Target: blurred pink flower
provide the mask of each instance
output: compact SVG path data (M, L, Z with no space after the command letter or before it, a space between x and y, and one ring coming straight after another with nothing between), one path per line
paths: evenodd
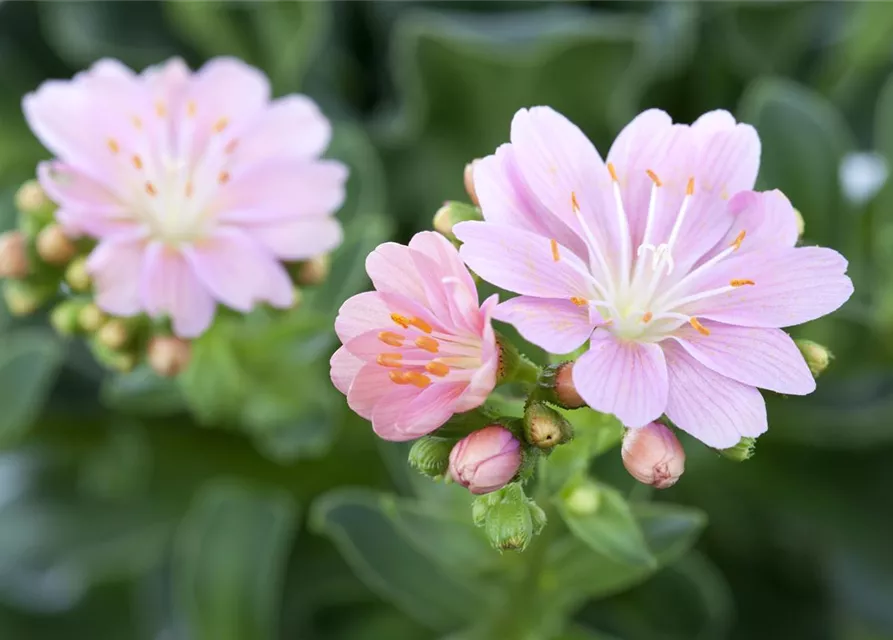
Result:
M331 216L343 202L347 169L338 162L319 159L330 139L330 124L310 99L297 94L271 101L269 82L262 72L235 59L217 57L193 74L179 58L137 74L115 60L101 60L69 81L48 81L23 99L23 110L33 132L58 159L38 166L40 184L59 206L57 217L69 235L88 235L100 241L87 263L94 280L97 304L109 313L127 317L144 311L152 316L168 315L178 336L193 337L202 333L214 319L216 301L245 312L261 301L282 308L293 304L293 286L279 260L303 260L329 251L341 243L341 225Z
M673 422L710 446L723 448L766 431L766 409L757 387L788 394L809 394L816 385L792 339L781 329L826 315L841 306L853 292L845 259L833 250L815 247L794 248L798 237L796 215L781 192L753 193L761 147L755 130L722 111L706 113L691 126L674 124L666 113L655 109L642 113L621 132L604 162L586 135L564 117L545 106L519 111L512 122L511 142L475 165L474 183L486 222L463 222L453 230L464 243L460 253L469 267L489 282L522 295L501 304L493 317L512 323L526 339L554 353L569 353L589 341L589 350L576 361L572 380L583 399L595 410L614 414L627 426L640 428L665 413Z
M336 387L347 396L349 407L371 422L376 433L384 439L399 441L417 438L442 426L453 414L468 411L481 405L495 386L499 356L490 317L498 301L494 295L479 306L475 284L452 244L436 232L425 232L414 235L408 246L391 243L382 244L367 257L366 269L377 291L362 293L347 300L340 309L335 328L343 345L331 358L331 377Z
M522 454L519 442L510 431L499 425L491 425L472 433L457 443L451 451L449 467L453 480L465 487L473 494L483 494L498 490L510 481L517 473L522 461Z

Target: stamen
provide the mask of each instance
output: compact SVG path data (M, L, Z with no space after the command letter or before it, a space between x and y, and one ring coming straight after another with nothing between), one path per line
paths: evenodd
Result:
M656 173L649 169L646 172L646 173L650 179L654 182L655 186L660 187L662 186L662 182Z
M575 296L570 298L570 301L574 304L579 307L584 307L588 306L588 301L584 298Z
M229 172L225 171L221 171L218 177L218 182L222 185L226 184L229 180L230 176Z
M425 333L429 333L430 334L433 330L429 324L423 320L417 317L413 317L408 320L408 323L416 327Z
M419 336L415 341L415 345L420 348L424 350L428 351L432 353L437 353L439 350L439 344L437 340L428 336Z
M238 140L233 138L224 148L224 152L228 154L232 154L236 149L238 145Z
M699 322L697 318L693 317L689 321L692 327L700 333L705 336L710 336L710 331Z
M686 195L691 197L694 193L694 178L690 176L687 186L686 191Z
M433 360L425 365L425 368L429 373L438 377L443 377L447 375L450 371L449 367L445 364L436 360Z
M653 317L653 313L651 311L647 311L642 317L642 323L646 323L650 322Z
M413 371L405 372L404 377L408 383L417 387L423 389L431 384L430 378L424 374Z
M736 250L740 249L742 243L746 235L746 230L742 230L731 244L731 246Z
M221 133L225 130L229 123L228 119L226 117L222 117L214 124L213 128L216 133Z
M611 177L612 181L617 182L618 182L618 178L613 163L607 163L607 168Z
M572 209L575 214L580 214L580 207L576 195L576 194L573 190L571 193L571 199Z
M597 261L601 269L603 274L608 280L608 285L610 288L610 293L613 297L614 291L614 287L613 282L610 276L611 272L604 256L589 226L586 222L582 214L575 192L571 191L571 202L573 213L577 215L580 226L584 233L590 253ZM596 279L591 272L587 274L592 280L593 284L605 295L608 293L603 285ZM590 271L592 266L590 259Z
M553 261L558 262L560 259L559 249L557 241L555 239L551 239L550 242Z
M407 372L403 371L389 371L389 377L394 384L402 385L409 384L410 381L407 378Z
M399 347L403 346L405 336L389 331L383 331L378 334L378 339L382 342L390 346Z
M152 182L146 182L145 187L147 194L154 197L157 193L157 191L155 187Z
M195 116L197 111L197 106L194 101L190 100L187 104L187 110L186 108L187 116L191 118Z
M142 129L143 124L142 123L142 119L137 116L133 116L132 119L133 126L137 129Z
M193 194L193 185L192 181L188 181L185 186L185 195L187 198L191 198Z
M406 330L411 324L410 320L405 317L401 315L396 313L392 313L390 317L394 322Z
M140 156L139 155L135 155L132 157L132 161L134 166L137 170L141 170L143 167L143 162Z
M755 285L755 282L753 280L745 279L732 279L729 284L733 287L739 287L747 285Z
M166 106L163 102L159 101L155 103L155 111L158 117L163 118L166 116L167 112Z
M382 353L377 356L376 361L380 366L399 368L402 366L401 359L402 361L402 355L398 353Z
M107 145L111 152L115 154L119 153L120 149L119 143L113 138L109 138L107 141Z
M618 178L613 164L608 162L607 166L613 182L613 190L615 202L618 228L617 228L620 235L621 244L620 249L620 270L621 288L626 289L629 285L629 268L631 256L631 240L627 215L623 203L621 191Z

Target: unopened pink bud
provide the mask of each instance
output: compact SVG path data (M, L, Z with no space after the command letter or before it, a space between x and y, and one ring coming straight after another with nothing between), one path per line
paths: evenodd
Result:
M668 488L675 484L684 471L685 453L678 439L670 429L661 423L653 422L643 427L629 429L624 437L622 447L622 459L627 470L637 481L662 489Z
M574 362L569 362L560 366L557 371L555 381L555 394L560 404L566 408L571 409L581 408L587 404L579 394L573 382L572 374L574 365Z
M491 425L474 432L457 443L450 452L449 467L450 473L453 479L474 494L483 494L498 490L511 481L518 471L522 461L522 455L520 443L510 431L499 425Z
M0 235L0 278L24 279L29 273L30 269L28 260L25 237L20 231L10 231Z
M464 184L466 191L470 198L473 204L478 205L479 203L474 184L474 172L475 166L479 161L476 159L464 167Z

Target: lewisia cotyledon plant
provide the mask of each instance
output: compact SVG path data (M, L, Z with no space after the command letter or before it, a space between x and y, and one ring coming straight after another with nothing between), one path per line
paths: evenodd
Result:
M336 387L347 396L349 406L361 416L372 422L375 432L384 439L399 441L418 438L442 426L453 414L468 411L482 405L495 386L500 356L490 318L498 300L494 295L480 305L475 284L453 245L438 233L423 232L414 236L408 246L391 243L382 244L367 258L366 268L376 290L351 297L340 309L335 328L343 346L331 358L331 377Z
M138 74L115 61L104 59L69 81L48 81L23 99L23 108L30 127L57 159L38 166L41 186L59 206L57 218L69 235L87 235L99 241L88 262L99 306L113 315L170 316L175 334L189 338L200 334L212 323L217 302L245 312L261 302L284 308L294 304L293 285L280 261L305 260L330 251L341 242L341 225L331 216L343 202L347 170L341 163L319 159L330 139L330 124L311 100L298 94L270 101L270 84L263 73L235 59L217 58L193 73L178 58Z
M839 308L853 292L845 258L828 248L795 247L798 236L796 213L781 192L752 192L759 167L760 143L755 130L722 111L707 113L690 126L674 124L666 113L655 109L642 113L621 132L604 161L578 127L548 107L519 110L511 125L511 142L475 165L474 184L485 221L459 223L453 231L462 242L461 255L471 269L497 286L522 295L499 305L493 317L513 324L525 338L553 353L568 353L589 342L589 349L573 365L573 382L583 399L595 410L615 414L627 427L642 427L665 413L674 423L708 445L720 448L733 446L744 436L757 436L767 429L765 404L757 387L788 394L810 394L816 384L794 342L781 328L812 320Z

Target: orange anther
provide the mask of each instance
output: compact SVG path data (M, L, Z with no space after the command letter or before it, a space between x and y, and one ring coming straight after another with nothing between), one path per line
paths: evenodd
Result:
M413 317L408 320L409 323L425 333L431 333L433 329L427 322L420 318L416 317Z
M431 384L430 378L424 374L414 371L405 372L404 376L408 383L420 388L425 388Z
M145 187L147 194L154 197L157 193L157 191L155 187L152 182L146 182Z
M686 195L690 196L693 195L694 191L694 186L695 182L693 177L689 178L688 183L686 189Z
M185 186L185 194L187 198L191 198L193 194L193 185L192 181L188 181Z
M406 317L396 313L392 313L391 318L394 322L406 330L410 325L410 320L406 318Z
M380 366L399 368L402 366L401 359L402 361L402 355L398 353L382 353L377 356L376 361Z
M113 154L117 154L120 150L120 147L117 141L110 137L107 141L107 145L110 150Z
M729 284L733 287L739 287L747 285L755 285L755 282L753 280L745 279L732 279Z
M132 118L132 122L135 128L138 129L142 129L143 124L142 123L142 119L137 116L133 116Z
M383 331L378 334L378 339L382 342L390 346L398 347L402 346L405 339L405 336L389 331Z
M645 313L642 318L642 323L646 323L650 322L653 317L653 313L650 311L645 312Z
M155 111L158 117L162 118L166 116L167 112L166 106L163 102L159 101L155 103Z
M439 350L439 344L437 340L428 336L419 336L415 341L415 345L421 349L425 350L432 353L437 353Z
M140 156L139 155L135 155L132 157L132 161L134 166L137 170L141 170L143 167L143 162Z
M436 360L433 360L425 365L425 369L431 374L439 377L443 377L447 375L450 370L448 366Z
M575 192L571 192L571 200L572 208L574 213L579 213L580 211L580 207Z
M230 176L229 172L225 171L221 171L218 177L218 180L221 185L225 184L230 180Z
M742 243L746 235L746 231L742 230L731 244L736 250L740 249Z
M224 152L228 154L232 154L236 149L238 145L238 140L233 138L224 148Z
M617 182L618 182L618 179L615 168L613 164L614 163L607 163L607 168L611 177L612 181Z
M710 336L710 331L699 322L697 318L693 317L689 320L691 326L704 336Z
M588 306L588 301L584 298L575 296L570 298L570 301L577 306L584 307Z
M649 169L645 171L648 176L654 183L658 187L662 187L662 182L655 172Z
M557 241L555 239L551 239L550 242L553 261L558 262L560 259L559 249Z
M406 376L407 372L403 371L389 371L389 377L394 384L402 385L409 384L409 381Z
M216 133L220 133L225 130L229 123L228 119L226 117L222 117L214 123L213 129Z
M194 101L190 100L187 104L186 111L188 117L195 117L197 110L197 106Z

